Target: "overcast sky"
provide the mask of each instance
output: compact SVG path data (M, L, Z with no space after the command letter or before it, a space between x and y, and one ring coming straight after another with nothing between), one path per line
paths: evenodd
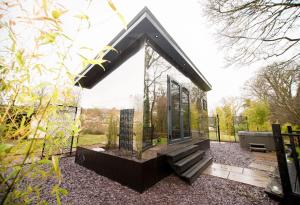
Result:
M203 5L199 1L193 0L188 1L150 0L113 0L118 9L123 15L128 23L144 6L147 6L168 32L204 75L211 84L213 89L208 92L208 101L209 111L221 102L222 98L229 96L240 96L243 85L254 73L257 68L255 66L249 67L229 68L225 68L224 53L220 48L221 46L217 44L214 29L210 27L203 13ZM101 48L109 42L123 27L121 22L108 6L105 0L102 4L92 5L92 9L90 9L90 15L97 12L97 17L93 19L92 27L87 33L80 36L82 43L97 50Z

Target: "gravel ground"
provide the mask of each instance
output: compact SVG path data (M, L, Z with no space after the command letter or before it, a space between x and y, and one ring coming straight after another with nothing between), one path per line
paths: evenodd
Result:
M62 187L69 190L68 196L62 198L62 204L82 204L86 205L105 204L176 204L220 204L224 205L229 204L239 204L243 205L258 204L277 204L277 202L273 201L266 196L263 189L211 176L202 175L190 186L173 174L162 180L142 194L136 192L122 185L74 163L74 157L70 158L63 158L61 161L61 168L64 178ZM46 195L51 204L56 204L53 196L49 197L50 191L45 188L42 195ZM45 187L49 187L51 182L40 182Z
M212 157L213 155L213 160L215 163L219 163L229 165L241 167L248 167L255 159L253 155L252 156L250 151L244 150L241 148L239 143L219 143L215 142L210 144L211 148L209 152Z

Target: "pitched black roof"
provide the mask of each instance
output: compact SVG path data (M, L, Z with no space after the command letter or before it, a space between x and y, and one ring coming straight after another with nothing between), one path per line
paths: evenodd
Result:
M145 39L149 40L156 51L170 62L174 66L201 88L206 91L211 90L211 85L182 50L154 16L146 6L138 14L128 25L128 30L123 29L108 45L113 47L119 52L109 51L104 54L104 59L109 60L103 64L105 71L98 65L88 65L80 74L80 76L85 76L76 79L76 85L80 85L85 88L91 88L103 79L124 62L138 51L144 45Z

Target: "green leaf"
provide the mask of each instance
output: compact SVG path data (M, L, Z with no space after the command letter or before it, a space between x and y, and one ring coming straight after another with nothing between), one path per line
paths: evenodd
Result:
M59 190L56 190L55 194L56 196L56 200L58 205L61 205L60 194L59 195Z
M53 91L52 95L52 99L55 100L58 98L59 94L59 92L57 88L56 87Z
M23 128L26 120L26 118L27 117L23 116L21 121L20 128Z
M46 159L41 159L43 160L39 160L38 163L39 164L50 164L52 162L50 160Z
M60 178L61 177L61 173L59 167L59 158L56 156L52 156L52 164L55 174Z
M32 108L31 106L27 112L27 117L29 117L33 114L34 110L34 109L33 105Z
M16 48L16 40L15 35L10 26L9 28L9 38L10 38L12 42L11 51L14 52L15 52Z
M59 10L53 10L52 12L52 16L54 19L58 19L62 14L63 13Z
M16 59L18 63L20 66L20 67L24 67L24 63L23 52L19 50L18 50L16 54Z
M55 42L56 41L56 37L59 35L57 33L53 33L54 32L50 33L42 33L40 37L38 38L44 42L41 44L50 44Z
M0 146L0 154L6 152L4 153L9 153L13 146L12 144L7 144L1 143Z
M68 190L63 188L59 188L59 192L64 196L68 195L69 191L68 193Z
M37 129L45 133L46 133L46 129L40 126L39 125Z

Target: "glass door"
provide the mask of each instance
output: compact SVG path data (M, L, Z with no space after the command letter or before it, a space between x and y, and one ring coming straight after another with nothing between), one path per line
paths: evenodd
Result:
M172 143L182 140L185 138L187 138L191 137L190 130L190 119L189 96L189 90L182 86L176 81L168 77L168 108L169 106L168 115L168 128L169 142Z

